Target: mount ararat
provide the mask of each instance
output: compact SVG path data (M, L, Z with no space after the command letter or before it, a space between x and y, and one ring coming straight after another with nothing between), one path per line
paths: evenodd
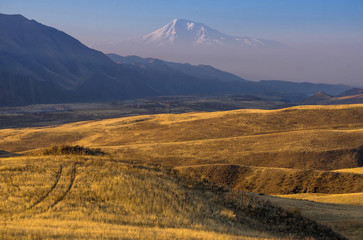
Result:
M322 91L334 95L348 89L350 87L340 85L300 83L277 81L264 81L256 82L248 81L232 74L219 70L210 66L172 63L156 59L145 59L137 57L119 57L111 56L115 62L103 53L87 47L77 40L63 32L28 19L20 15L10 15L0 14L0 106L10 106L47 103L88 102L119 100L171 95L193 95L244 94L262 93L266 95L278 96L290 101L303 98L311 95L318 91Z
M174 19L173 21L151 33L143 36L139 40L142 44L165 47L166 46L171 46L178 47L176 46L193 47L230 47L234 46L245 47L282 47L285 45L280 42L249 37L242 37L230 36L211 28L204 24L185 19Z

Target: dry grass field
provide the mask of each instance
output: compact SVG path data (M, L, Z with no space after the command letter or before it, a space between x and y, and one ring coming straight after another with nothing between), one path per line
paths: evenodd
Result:
M4 239L297 239L344 239L323 226L327 226L348 239L358 240L363 238L363 216L360 211L363 190L361 166L363 166L363 105L340 105L336 106L302 106L276 110L237 110L220 112L149 115L79 122L43 127L0 129L0 236ZM62 145L82 146L86 148L96 148L103 156L87 156L53 151ZM283 198L270 196L265 194L280 194Z
M334 239L343 239L328 229L309 220L280 208L275 207L269 203L242 192L224 190L176 175L171 169L159 168L143 165L134 165L102 157L64 156L44 157L23 157L0 159L0 192L0 239L199 239L318 239L321 235Z
M294 197L298 193L307 193L311 194L318 193L332 194L351 193L356 193L363 192L363 175L352 173L342 173L318 170L309 170L263 167L219 164L216 165L210 164L208 165L200 165L176 167L175 169L184 174L198 178L205 179L217 185L230 187L234 189L238 189L246 191L268 194L293 194Z
M278 205L298 209L302 212L304 216L308 217L324 224L330 227L334 230L345 234L350 239L360 240L363 235L363 192L358 193L340 194L331 194L309 193L298 194L278 195L278 197L284 198L284 199L276 198L274 200L268 199L272 202ZM299 201L283 200L286 198L290 199L301 200Z
M310 201L326 203L339 204L352 205L363 206L363 191L361 192L356 193L338 194L332 194L310 193L294 194L282 195L276 195L285 198L296 199L308 200Z
M363 105L344 105L340 106L302 106L276 110L238 110L222 112L148 115L132 117L72 123L58 126L52 126L36 128L10 129L0 129L0 150L15 153L26 153L51 146L64 144L103 148L107 152L112 153L125 160L155 163L172 166L178 166L199 164L224 163L245 165L307 169L323 169L327 170L358 167L361 163L363 131Z
M0 160L1 193L0 206L0 239L104 239L126 238L165 239L175 238L184 239L238 239L238 236L243 236L247 239L263 239L270 236L232 220L221 212L227 208L209 191L202 192L184 187L178 183L178 179L169 176L160 169L144 166L136 166L99 157L58 156L54 157L13 158Z
M335 231L340 233L349 239L354 240L361 240L363 235L363 217L362 194L354 195L349 196L345 196L344 202L338 202L341 200L336 201L338 197L334 196L330 199L336 203L325 203L316 198L307 197L307 199L312 201L293 199L292 200L290 195L280 197L265 195L260 197L265 200L269 201L273 204L291 210L300 212L304 216L314 220L329 227ZM350 197L354 199L360 199L360 205L352 205Z
M355 168L341 169L335 170L335 172L343 172L350 173L363 174L363 167L359 167Z
M0 107L0 129L27 127L38 127L56 125L72 122L113 118L117 118L130 116L154 114L169 113L181 113L203 111L209 112L251 108L264 109L275 109L289 106L275 98L262 95L258 97L254 96L236 95L234 96L217 96L213 97L191 96L169 96L129 100L115 102L93 103L52 104L38 104L26 106L10 107Z

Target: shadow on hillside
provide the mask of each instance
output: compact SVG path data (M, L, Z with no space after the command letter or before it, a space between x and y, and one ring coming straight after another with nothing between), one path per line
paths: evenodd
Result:
M19 154L17 154L1 150L0 151L0 158L4 158L11 157L19 156Z
M359 147L357 151L356 159L357 159L358 166L361 167L363 166L363 145Z

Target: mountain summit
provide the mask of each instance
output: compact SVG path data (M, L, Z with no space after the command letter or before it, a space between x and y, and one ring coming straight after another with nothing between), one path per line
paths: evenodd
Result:
M278 42L248 37L236 37L227 35L217 30L213 29L202 23L198 23L185 19L175 19L163 27L153 32L142 37L142 43L160 46L176 46L180 45L189 46L238 46L251 47L274 46L283 46L283 44Z
M242 79L232 74L204 65L195 66L162 61L157 59L145 59L135 56L128 57L112 56L113 61L103 53L87 47L76 39L59 30L28 19L20 15L12 15L0 14L0 106L13 106L35 104L62 103L71 102L94 102L176 95L206 95L262 93L275 95L279 93L285 98L303 95L322 90L335 94L338 88L339 92L348 88L334 85L302 84L275 81L253 82ZM178 31L179 21L175 21L174 28ZM211 30L204 27L205 33ZM190 29L199 27L189 25ZM179 36L174 34L175 38Z

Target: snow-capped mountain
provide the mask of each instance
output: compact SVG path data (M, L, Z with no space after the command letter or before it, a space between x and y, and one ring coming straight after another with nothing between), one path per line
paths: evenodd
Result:
M264 46L283 46L283 44L278 42L248 37L240 37L230 36L211 28L204 24L194 22L190 20L182 19L175 19L163 27L149 34L143 36L141 41L145 44L150 44L160 46L176 46L180 45L189 46L251 46L257 47Z

